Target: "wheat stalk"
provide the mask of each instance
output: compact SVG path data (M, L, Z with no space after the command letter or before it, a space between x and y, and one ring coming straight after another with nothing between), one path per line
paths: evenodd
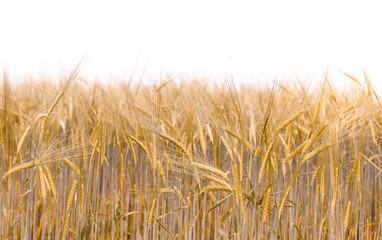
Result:
M302 110L301 110L297 112L284 121L280 126L276 129L275 134L277 134L283 130L287 127L299 117L307 111L304 109Z
M53 180L51 173L48 167L46 166L48 165L44 165L43 164L42 169L47 179L49 188L52 193L53 197L55 197L57 193L54 181Z
M99 156L97 168L97 178L98 178L100 170L100 168L101 168L104 158L106 163L107 162L106 155L105 157L106 147L106 128L105 123L102 122L101 125L101 130L99 133L100 141L100 145Z
M221 135L221 139L225 147L226 148L229 155L231 159L232 160L234 161L235 160L234 155L231 148L228 144L228 143L224 137L222 136Z
M232 189L230 185L226 182L223 180L210 175L204 174L202 174L201 177L216 183L227 188Z
M69 195L67 202L66 213L68 214L71 207L73 203L74 197L76 190L78 182L76 179L74 179L72 185Z
M90 157L89 164L89 170L92 165L95 157L95 155L96 151L97 153L97 147L99 142L98 141L97 139L94 145L93 144L93 149Z
M263 209L263 221L265 224L265 222L268 218L268 226L270 223L270 212L271 192L271 187L268 187L268 188L265 193L265 197Z
M323 151L331 146L330 144L325 144L323 145L318 147L305 156L302 160L301 163L303 163L310 159L319 153Z
M318 128L307 142L304 147L301 151L301 155L304 155L311 147L317 140L318 138L321 134L326 128L328 124L329 123L325 123L321 125Z
M274 145L274 141L272 141L269 146L265 155L262 161L262 162L259 174L259 178L258 182L260 183L263 175L264 175L265 171L268 161L268 159L270 156L271 151Z
M184 154L186 155L187 159L189 159L189 161L193 162L193 159L191 155L185 146L180 142L179 142L173 138L163 133L158 133L160 136L167 140L171 142L180 149L181 149Z
M136 143L145 153L149 160L151 161L150 159L150 155L148 150L144 144L136 138L127 132L127 131L124 127L124 129L126 136Z
M159 193L171 193L176 192L171 188L160 188L159 191Z
M150 227L152 223L153 219L153 215L155 208L157 200L157 198L155 198L151 206L148 217L148 226Z
M377 140L375 128L372 120L367 121L369 122L370 130L372 137L373 142L376 146L377 144Z
M45 181L44 174L41 166L38 166L37 168L38 172L40 187L41 192L43 201L45 204L46 200L46 194L47 196Z
M306 143L303 143L298 146L300 147L298 147L291 153L285 157L284 161L287 162L291 160L293 158L305 148Z
M9 175L25 169L32 168L30 167L36 166L35 160L34 162L33 160L25 163L23 163L21 164L12 168L6 172L3 176L3 180Z
M349 226L350 215L351 209L351 200L349 200L347 204L345 216L344 220L344 224L345 228L348 228Z
M233 210L233 208L231 208L228 210L221 216L220 221L220 222L224 222L227 218L228 217L232 214Z
M80 171L78 167L73 164L69 159L63 158L62 160L68 167L69 165L69 168L73 170L77 175L80 175Z
M240 136L235 132L234 131L227 128L226 127L225 131L243 143L241 144L245 144L243 145L245 146L250 150L255 153L256 152L256 148L248 141L244 138Z
M17 154L19 154L22 146L24 143L25 139L31 128L31 127L32 126L28 125L19 141L18 145L17 146Z
M281 219L281 217L286 201L289 194L293 185L291 184L289 184L289 186L281 202L279 209L279 219Z
M208 186L202 189L204 190L201 191L209 192L207 191L212 191L216 192L217 191L227 191L231 192L232 190L232 189L225 187L227 186L215 185L211 185L209 186Z
M204 156L206 156L207 149L206 144L206 140L205 140L203 131L202 126L200 120L199 116L198 118L197 116L197 126L198 132L200 143Z
M68 200L67 198L66 215L65 221L64 223L62 233L62 239L66 239L67 228L68 228L70 217L70 211L73 204L73 202L77 186L78 182L75 178L74 180L69 194Z
M85 190L84 185L81 181L80 188L80 218L82 218L83 214L84 205L85 197Z
M53 111L56 106L63 96L71 84L77 77L79 73L81 66L82 65L84 61L83 60L85 59L82 59L71 73L63 89L56 98L53 103L47 114L45 116L41 125L41 132L43 133L45 129L45 127L47 120Z
M226 179L227 179L227 174L229 173L225 173L221 170L214 167L213 167L199 163L195 162L192 162L191 164L196 167L200 169L205 170L212 173L219 175L221 178Z

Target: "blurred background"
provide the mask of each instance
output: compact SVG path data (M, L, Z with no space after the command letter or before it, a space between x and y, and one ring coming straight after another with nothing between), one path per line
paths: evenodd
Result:
M295 81L310 83L322 78L327 68L332 81L340 88L347 88L352 82L337 70L347 72L363 81L363 69L367 72L373 85L378 89L382 89L382 15L377 1L227 1L144 1L19 1L0 1L0 71L8 70L11 83L16 84L29 77L46 77L54 79L70 72L84 55L87 59L80 75L89 82L97 81L106 83L118 79L146 82L159 81L169 75L176 80L189 76L204 78L212 82L223 81L224 73L231 72L236 83L252 83L260 86L271 83L275 78L282 82Z

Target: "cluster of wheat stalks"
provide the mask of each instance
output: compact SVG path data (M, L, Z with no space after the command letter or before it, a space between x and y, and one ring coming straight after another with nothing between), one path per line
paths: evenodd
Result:
M212 87L197 81L187 81L177 84L168 81L158 86L131 85L127 83L106 87L77 80L78 68L63 85L40 81L26 83L19 88L4 84L1 97L0 148L1 162L0 239L252 239L382 239L382 176L381 145L382 123L381 102L365 76L364 84L348 75L355 82L352 90L341 93L334 90L326 78L313 92L299 86L289 87L277 84L271 89L242 88L237 90L229 79L225 85Z

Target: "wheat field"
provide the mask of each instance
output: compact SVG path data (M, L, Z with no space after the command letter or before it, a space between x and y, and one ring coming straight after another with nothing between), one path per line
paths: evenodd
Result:
M275 83L271 88L259 88L248 86L235 88L234 81L227 73L225 84L212 86L197 79L186 79L177 84L167 78L160 84L142 85L125 82L108 86L88 83L78 75L80 68L76 68L69 77L58 83L40 80L30 80L19 86L13 86L4 79L0 99L0 159L1 188L0 209L0 239L382 239L381 205L382 187L382 151L381 147L382 125L381 99L372 87L366 73L364 79L357 79L346 73L353 87L341 93L331 85L331 80L324 76L321 83L312 90L298 84L290 86Z

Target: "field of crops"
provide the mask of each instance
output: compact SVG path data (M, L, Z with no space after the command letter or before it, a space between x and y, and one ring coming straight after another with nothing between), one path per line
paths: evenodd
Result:
M38 80L28 81L17 87L4 80L0 98L0 169L1 183L0 214L0 239L11 239L382 239L382 144L382 101L372 87L366 74L363 80L348 75L351 88L340 93L325 76L317 87L310 89L298 84L289 86L276 83L270 88L251 86L235 88L233 80L228 74L223 85L206 84L201 81L186 79L179 84L165 78L161 84L144 85L123 83L111 85L92 84L78 78L78 69L60 83Z

